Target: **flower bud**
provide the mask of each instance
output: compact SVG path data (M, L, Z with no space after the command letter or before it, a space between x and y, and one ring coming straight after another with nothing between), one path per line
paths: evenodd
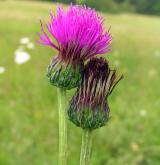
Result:
M108 61L102 58L92 58L85 67L83 73L83 77L81 85L77 90L75 95L72 99L69 106L68 110L68 114L69 118L72 122L78 126L83 128L84 129L95 129L101 127L105 125L109 118L109 108L107 99L108 97L111 93L116 85L123 77L123 76L117 79L116 72L117 71L109 69Z

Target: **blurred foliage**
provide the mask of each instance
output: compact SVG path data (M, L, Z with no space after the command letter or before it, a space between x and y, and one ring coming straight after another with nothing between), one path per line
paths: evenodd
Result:
M96 8L97 10L111 12L134 12L148 14L153 14L160 15L160 0L97 0L99 1L95 0L41 0L44 1L60 2L65 3L84 3L88 5L89 6Z
M113 0L97 0L99 1L95 0L86 0L86 4L89 6L93 7L98 10L103 11L112 12L116 13L124 11L133 11L133 9L131 5L127 2L121 3L117 3Z
M134 5L136 8L135 8L137 12L141 13L156 14L160 15L160 0L130 0L130 3Z

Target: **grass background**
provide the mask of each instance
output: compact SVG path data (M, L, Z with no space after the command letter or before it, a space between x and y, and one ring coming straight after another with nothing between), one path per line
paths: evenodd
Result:
M36 32L40 32L39 19L45 20L49 18L49 9L56 10L56 5L53 3L9 1L0 1L0 66L6 67L6 72L0 75L0 165L57 165L58 155L58 118L56 88L52 87L48 82L46 76L46 67L51 59L57 53L51 48L43 47L36 44L35 49L31 50L27 50L31 55L31 61L22 65L18 65L14 63L14 51L18 48L20 38L25 36L30 38L33 43L36 37ZM111 32L113 36L112 48L112 52L105 56L110 60L111 65L119 70L119 73L124 73L125 78L118 86L109 99L111 111L111 118L106 126L95 131L93 139L94 143L91 164L96 165L159 165L160 161L160 96L160 85L159 87L160 75L160 17L156 17L128 14L114 14L102 13L106 18L105 25L108 29L111 24ZM68 165L78 165L81 140L81 129L75 127L72 123L68 122L68 142L69 146L68 151ZM73 89L68 95L68 100L74 91Z

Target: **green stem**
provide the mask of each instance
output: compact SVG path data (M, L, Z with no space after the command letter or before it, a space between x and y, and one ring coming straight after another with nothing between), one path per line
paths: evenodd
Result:
M80 161L80 165L89 165L90 163L91 151L92 145L91 130L83 130L82 141L81 150Z
M58 96L59 112L59 165L66 165L67 163L67 121L66 104L66 90L62 89L58 89Z

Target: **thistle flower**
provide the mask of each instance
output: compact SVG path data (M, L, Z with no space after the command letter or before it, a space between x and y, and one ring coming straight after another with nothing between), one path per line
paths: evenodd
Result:
M81 80L81 69L83 65L84 61L85 61L99 54L103 54L108 52L110 47L111 37L109 31L104 31L103 26L104 18L97 14L95 10L85 6L81 6L75 5L74 7L71 3L67 11L60 7L58 8L56 17L53 14L51 10L50 15L50 22L46 22L46 26L48 33L46 33L42 23L41 24L41 30L42 34L38 34L40 40L38 42L43 45L51 46L58 51L58 55L53 59L49 65L48 70L48 76L52 84L62 88L70 89L76 87L80 84ZM57 44L54 43L52 39L56 40Z
M95 129L104 125L107 121L109 117L109 108L107 100L108 97L112 92L114 88L117 84L123 77L123 75L119 78L117 78L115 70L111 70L109 67L108 61L102 58L98 58L94 57L86 65L84 71L83 78L81 86L77 89L75 96L71 99L70 105L68 109L68 114L69 118L72 122L78 126L82 127L84 129Z

